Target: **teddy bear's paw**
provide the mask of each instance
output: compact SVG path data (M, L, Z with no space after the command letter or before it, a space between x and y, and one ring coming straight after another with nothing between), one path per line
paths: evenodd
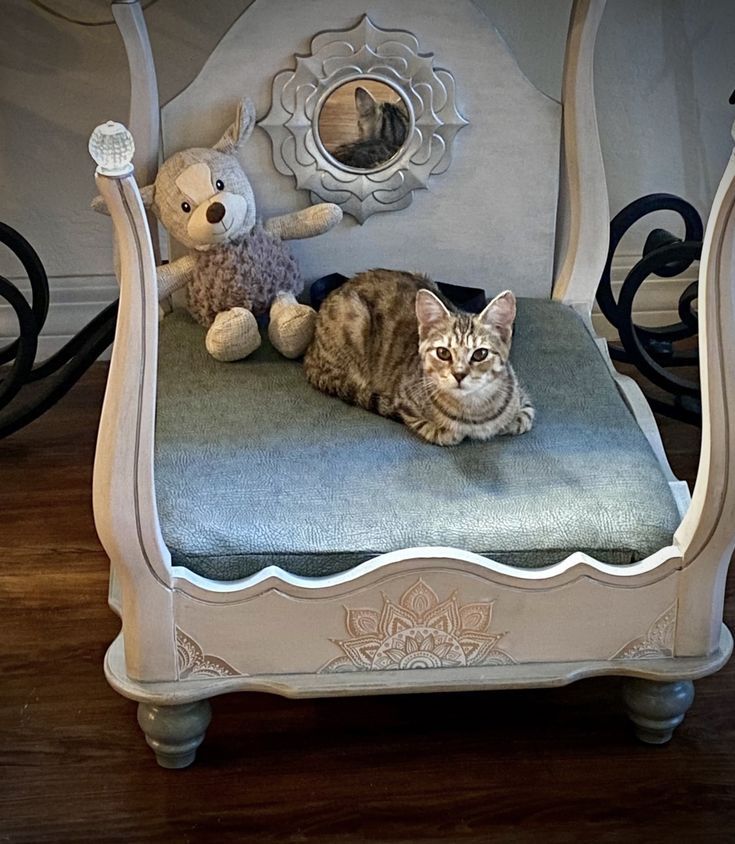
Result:
M321 203L309 209L313 212L316 225L322 232L328 231L340 222L343 217L343 211L339 206L333 203Z
M261 338L256 320L252 312L244 308L238 307L218 313L207 333L205 342L207 350L215 359L225 362L235 361L246 357L256 350L261 344Z
M301 356L306 350L313 337L316 323L316 313L311 307L296 302L278 301L271 309L269 328L268 332L271 343L283 356L292 359Z

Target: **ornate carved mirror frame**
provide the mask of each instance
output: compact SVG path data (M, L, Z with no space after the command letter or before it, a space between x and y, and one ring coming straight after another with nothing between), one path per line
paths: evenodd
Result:
M258 123L272 138L274 165L281 174L295 176L297 188L310 191L312 202L327 201L336 203L361 223L374 213L403 209L411 204L414 190L426 188L430 176L444 173L450 165L452 142L458 131L468 123L456 108L454 78L448 70L434 67L432 53L419 53L418 39L407 31L379 29L366 14L351 30L325 31L312 38L310 55L295 57L296 69L280 71L273 79L271 111ZM323 105L336 89L347 83L363 79L381 82L393 89L404 101L410 116L406 140L397 153L373 169L362 170L342 164L327 152L319 136L318 123Z

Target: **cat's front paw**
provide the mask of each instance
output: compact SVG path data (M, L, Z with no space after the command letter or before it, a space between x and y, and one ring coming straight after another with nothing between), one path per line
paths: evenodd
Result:
M409 425L409 427L423 439L432 444L443 446L457 445L464 439L463 435L429 421L421 420Z
M535 415L535 409L530 404L526 404L520 409L518 413L507 427L503 433L511 435L519 435L530 431L533 426Z

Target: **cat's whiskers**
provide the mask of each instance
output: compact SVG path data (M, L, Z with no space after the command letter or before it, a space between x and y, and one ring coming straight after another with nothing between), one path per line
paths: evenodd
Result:
M430 377L425 377L409 385L405 394L407 399L414 400L423 400L435 398L441 391L438 385Z

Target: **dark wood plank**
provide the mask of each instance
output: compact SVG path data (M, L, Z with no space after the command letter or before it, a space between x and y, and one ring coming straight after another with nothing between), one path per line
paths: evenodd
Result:
M135 705L115 695L102 675L103 652L118 630L118 620L106 607L107 562L95 536L91 512L91 467L105 368L98 364L57 408L13 438L0 442L2 528L0 550L0 842L124 841L159 842L269 840L279 842L419 841L508 842L732 841L735 818L735 671L730 667L698 683L695 705L670 746L649 749L634 741L618 700L618 682L608 677L557 690L307 701L290 701L264 695L233 695L213 701L214 721L194 767L178 773L158 769L135 724ZM662 426L675 470L692 481L698 446L696 428L664 421ZM727 616L733 621L733 595L728 596Z

